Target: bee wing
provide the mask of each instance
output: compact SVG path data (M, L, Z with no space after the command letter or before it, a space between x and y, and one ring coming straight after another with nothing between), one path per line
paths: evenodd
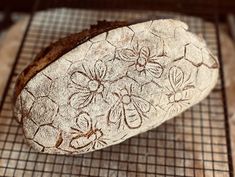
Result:
M139 112L145 113L149 112L151 107L150 103L142 98L137 96L132 96L132 99L133 103L135 106L136 107L141 111Z
M119 101L118 103L111 107L108 113L108 122L111 123L116 123L114 124L119 123L120 125L120 122L123 116L123 107L121 103Z
M177 103L173 103L168 109L169 116L170 115L175 115L175 114L180 112L182 109L181 105Z
M92 143L92 141L88 138L85 136L80 136L73 138L70 142L70 146L75 149L80 149L90 146Z
M146 68L147 72L148 72L155 78L160 78L163 72L163 67L157 62L149 62L146 64Z
M106 145L108 144L104 141L102 140L98 140L94 142L93 145L93 149L100 149Z
M107 71L107 67L103 61L99 60L97 60L95 64L95 73L98 78L101 79L105 77Z
M84 88L85 89L81 89L74 93L69 97L69 103L73 108L78 109L85 107L90 103L91 103L92 100L94 96L88 89Z
M141 126L142 122L142 116L138 110L138 109L132 102L127 105L124 105L124 120L127 126L131 129L139 128Z
M118 57L123 60L129 62L134 62L138 59L139 55L136 50L125 48L127 49L123 49L119 51L118 52Z
M92 127L91 119L88 113L84 112L83 112L81 113L80 113L76 119L77 129L82 132L85 133L89 131Z
M90 80L89 76L87 74L80 71L76 71L72 73L70 77L70 79L72 82L72 83L81 87L83 87L87 85Z
M140 57L146 59L144 60L148 60L148 59L150 56L150 49L147 47L142 47L140 51Z
M171 86L174 90L175 91L181 87L184 81L184 74L181 68L174 66L170 68L168 77L170 82Z

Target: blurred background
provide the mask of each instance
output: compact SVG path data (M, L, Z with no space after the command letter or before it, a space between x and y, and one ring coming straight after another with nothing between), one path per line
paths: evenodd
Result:
M22 70L42 48L61 37L70 33L77 32L83 28L88 28L91 23L95 23L96 19L117 20L139 20L159 18L178 18L187 21L192 30L205 38L208 43L216 44L214 45L217 56L221 59L222 68L221 73L222 80L220 89L222 97L223 119L221 123L225 125L223 129L226 135L222 138L226 139L226 155L233 156L235 162L235 59L235 0L34 0L5 0L1 0L0 5L0 98L1 104L0 109L3 115L3 108L8 96L8 92L11 87L11 83L14 82L14 76ZM7 162L0 158L0 169L4 169L0 175L7 174L6 170L1 163L6 163L5 166L9 166L12 157L8 154ZM1 141L4 146L1 150L3 157L3 152L6 148L8 139L9 131L6 131ZM191 176L216 176L213 170L217 168L212 164L211 171L213 171L212 175L207 175L203 172L195 173ZM232 176L232 161L228 158L228 175L224 174L222 176ZM202 161L203 169L207 169L207 166ZM17 155L15 164L21 158ZM13 171L19 166L15 165L12 166ZM5 128L11 124L1 124ZM91 18L92 14L98 17ZM211 124L214 124L213 119L211 119ZM182 176L187 176L185 171ZM157 15L153 15L153 12L157 12ZM15 172L9 172L10 176ZM9 152L13 151L11 146ZM49 26L52 22L54 26ZM40 30L35 28L40 26ZM27 57L31 59L21 59ZM12 134L16 137L16 132ZM35 37L29 38L30 35ZM22 149L17 153L21 153ZM132 10L135 13L131 14ZM38 168L34 167L34 170Z

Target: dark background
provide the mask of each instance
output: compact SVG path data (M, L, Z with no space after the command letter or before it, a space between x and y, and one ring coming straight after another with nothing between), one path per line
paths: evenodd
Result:
M210 20L216 14L219 21L226 22L228 19L228 14L235 14L235 0L0 0L0 31L10 26L13 22L12 17L12 13L16 12L31 13L36 5L38 10L43 10L48 8L65 7L73 8L94 9L105 9L109 10L116 9L125 9L146 10L144 9L152 10L178 12L183 13L188 15L199 16L207 20ZM235 37L235 28L233 30L234 35ZM234 19L233 23L235 23L235 18L233 15Z
M82 8L94 8L111 9L118 8L127 9L131 8L140 9L146 9L144 8L151 9L166 10L182 12L191 14L206 13L206 14L210 13L214 13L214 11L219 11L220 14L224 14L228 13L235 12L235 0L40 0L39 9L45 9L49 3L53 3L55 7L64 6L75 8L79 7ZM27 12L31 10L35 1L38 1L36 0L1 0L0 10L4 10L7 8L11 10L18 11L22 11Z

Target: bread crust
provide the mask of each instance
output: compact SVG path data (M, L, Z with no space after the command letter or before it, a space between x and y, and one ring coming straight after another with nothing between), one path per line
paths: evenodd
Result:
M87 29L82 31L78 33L71 34L68 36L61 39L60 39L44 49L36 56L32 63L27 66L19 75L16 81L14 92L13 102L15 105L15 102L18 96L22 90L31 78L33 78L36 74L55 61L63 55L71 50L77 46L85 42L91 38L96 36L102 33L116 28L121 27L128 25L128 22L118 21L109 22L105 21L98 21L97 25L91 25L90 29Z
M62 40L57 47L41 53L35 60L39 59L42 67L48 65L48 60L52 62L57 59L55 63L50 64L40 72L30 71L38 74L31 76L29 81L20 92L17 98L14 109L14 115L23 128L25 138L34 149L45 153L78 154L90 152L120 143L129 138L158 126L164 122L178 115L203 99L208 95L215 85L218 77L218 61L207 47L205 41L188 31L188 26L180 21L169 19L162 20L150 20L145 22L121 27L110 31L106 31L100 35L94 32L95 36L81 45L81 38L76 41L73 37L75 47L73 51L71 47L61 52L64 56L59 57L57 50L61 51L66 40ZM97 31L107 25L99 25L91 28ZM82 35L91 37L90 32ZM57 57L53 55L56 50ZM41 62L45 59L44 66Z

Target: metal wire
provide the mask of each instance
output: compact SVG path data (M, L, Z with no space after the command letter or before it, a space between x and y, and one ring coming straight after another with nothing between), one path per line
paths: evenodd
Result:
M40 50L56 40L71 33L78 32L85 28L89 28L89 24L95 24L97 20L133 20L166 18L173 17L186 22L190 26L190 30L203 36L214 53L221 60L220 50L218 50L218 35L215 21L211 22L206 22L201 19L172 13L165 13L154 11L103 11L72 9L54 9L36 13L30 21L29 27L24 37L7 89L0 112L0 176L48 176L52 177L57 176L109 176L107 177L116 176L144 176L148 177L155 176L185 176L220 177L233 176L230 144L229 143L228 124L225 101L223 75L221 75L216 87L210 95L201 102L179 116L165 123L157 128L134 137L118 145L113 146L91 153L75 156L53 155L38 153L25 144L22 130L12 117L11 102L14 84L17 76L22 70L35 56Z

